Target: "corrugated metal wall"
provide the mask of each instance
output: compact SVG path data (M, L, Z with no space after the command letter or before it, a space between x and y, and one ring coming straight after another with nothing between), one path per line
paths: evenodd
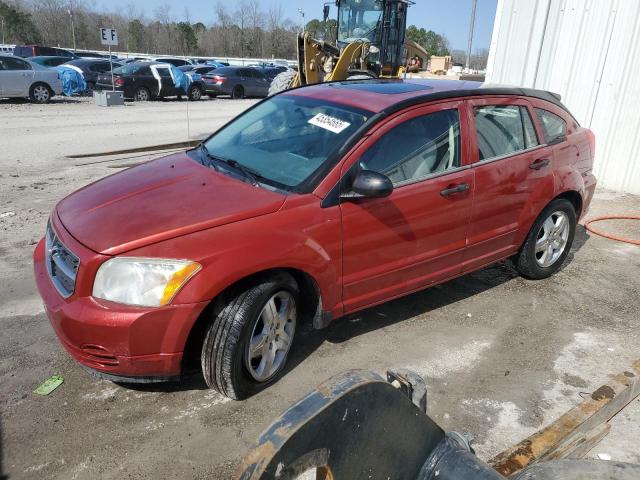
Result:
M596 152L595 173L599 181L599 186L640 195L640 0L499 0L494 27L487 70L487 81L545 89L561 94L564 102L582 125L592 129L596 136Z

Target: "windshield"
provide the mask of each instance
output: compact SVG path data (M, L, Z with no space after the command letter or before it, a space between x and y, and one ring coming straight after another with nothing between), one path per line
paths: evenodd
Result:
M211 137L204 145L212 157L237 163L241 166L250 169L257 174L260 182L283 190L293 190L313 174L368 119L371 113L320 100L288 95L280 95L265 101L238 118Z
M357 41L376 42L376 31L381 23L383 11L383 0L343 0L340 4L339 18L338 41L348 43Z

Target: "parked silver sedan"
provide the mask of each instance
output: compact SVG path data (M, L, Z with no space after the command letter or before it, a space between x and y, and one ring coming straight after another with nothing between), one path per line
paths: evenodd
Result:
M0 97L28 98L37 103L48 103L53 95L57 95L62 93L62 84L55 69L50 69L37 64L28 60L13 56L4 55L0 55Z

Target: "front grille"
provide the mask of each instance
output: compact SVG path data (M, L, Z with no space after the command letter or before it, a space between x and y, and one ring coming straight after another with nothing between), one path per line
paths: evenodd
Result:
M60 294L65 298L71 296L75 290L75 284L77 271L80 263L78 257L74 254L59 240L50 224L48 224L45 240L45 251L47 271L54 285Z

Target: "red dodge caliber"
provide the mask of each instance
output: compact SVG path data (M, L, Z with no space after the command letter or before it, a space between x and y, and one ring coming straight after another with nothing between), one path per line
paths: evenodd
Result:
M179 379L187 358L199 358L207 385L234 399L245 398L274 381L283 370L298 326L304 321L322 329L333 319L448 280L509 257L524 277L541 280L559 269L571 248L577 221L587 210L597 181L592 174L594 135L580 126L556 95L545 91L485 85L473 82L371 80L324 84L291 90L258 103L205 140L198 148L141 165L96 182L62 199L51 215L46 234L34 252L36 281L54 330L67 351L85 367L109 379L127 382Z

